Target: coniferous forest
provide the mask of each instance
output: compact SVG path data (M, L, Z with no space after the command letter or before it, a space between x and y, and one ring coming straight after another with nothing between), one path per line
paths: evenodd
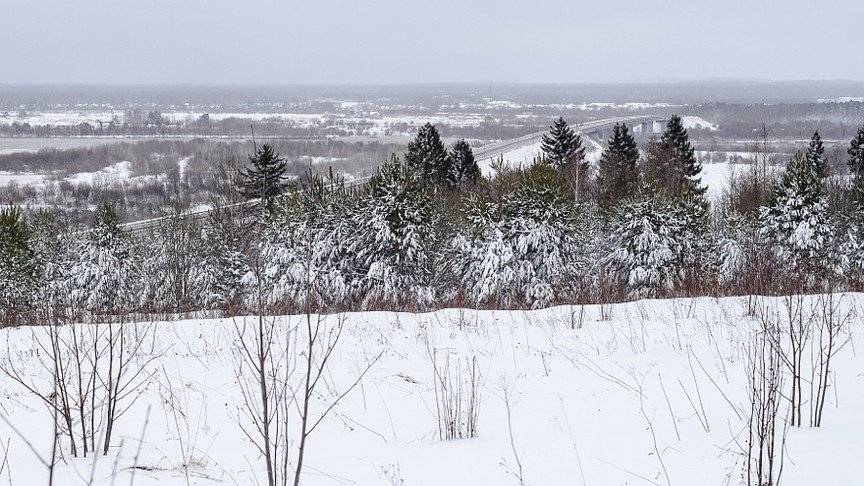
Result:
M229 315L262 308L274 313L308 309L327 311L371 309L421 310L455 306L478 308L537 308L563 303L604 303L673 296L803 293L859 289L864 269L864 198L864 127L848 144L849 177L829 172L818 131L781 171L771 170L757 152L747 170L735 175L722 199L708 203L699 174L701 169L680 117L671 116L662 134L639 147L628 126L616 124L598 161L589 164L581 135L558 118L543 139L541 156L530 167L510 168L498 163L494 177L483 177L468 142L460 141L447 148L433 124L422 126L404 154L393 154L367 183L348 183L335 176L311 175L290 184L285 175L285 160L267 144L254 148L235 190L253 204L225 206L194 217L166 217L145 231L127 232L111 203L99 205L91 227L69 227L47 212L26 213L11 205L0 212L0 278L2 319L7 325L35 322L47 315L107 317L132 313L183 313L206 310Z

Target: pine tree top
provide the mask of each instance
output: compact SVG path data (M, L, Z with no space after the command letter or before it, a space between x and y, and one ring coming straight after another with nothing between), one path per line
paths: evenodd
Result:
M419 128L416 136L408 145L408 149L405 155L405 161L412 170L420 177L427 180L443 181L447 179L448 163L448 154L436 127L430 123Z
M850 145L846 152L849 154L848 165L852 174L858 177L864 176L864 125L858 129L858 130L854 138L850 141Z
M824 188L816 170L807 159L806 155L799 151L789 162L782 178L780 185L775 191L772 204L775 208L793 198L805 206L821 201L824 195Z
M456 142L451 149L449 156L447 179L451 187L456 188L460 187L465 184L475 184L480 180L481 176L480 170L474 156L473 151L468 143L463 139Z
M284 192L287 186L287 179L286 175L287 167L285 159L280 156L270 144L264 144L253 153L248 156L250 166L241 172L244 178L244 193L248 199L261 198L269 208L273 198Z
M551 126L548 134L544 134L542 138L541 147L545 160L553 167L557 169L563 168L564 166L583 163L585 158L585 149L583 146L581 136L572 130L563 117L559 117Z
M823 178L827 175L827 168L824 153L824 148L823 143L818 131L815 131L812 137L806 152L806 161L812 166L818 177Z

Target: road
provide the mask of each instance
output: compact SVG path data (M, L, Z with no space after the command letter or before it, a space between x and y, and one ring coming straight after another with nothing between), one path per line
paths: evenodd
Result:
M542 136L549 130L542 131L515 138L492 143L474 149L475 159L479 161L497 157L519 148L538 143L542 140ZM618 117L587 122L573 127L580 133L586 135L608 130L617 123L626 123L632 126L640 123L652 121L660 121L661 118L654 116L638 115L636 116ZM128 232L138 232L157 227L163 222L179 216L165 216L121 224L121 228ZM226 206L220 209L227 210L246 210L256 207L259 202L258 198ZM199 209L182 213L179 217L195 219L204 219L213 209ZM366 177L353 180L345 185L352 186L359 186L369 181L370 177Z

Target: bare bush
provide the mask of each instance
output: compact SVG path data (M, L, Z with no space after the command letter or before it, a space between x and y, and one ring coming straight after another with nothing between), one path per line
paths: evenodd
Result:
M748 433L746 445L746 480L748 486L774 486L779 484L783 468L785 438L786 428L779 414L781 400L783 355L779 348L774 345L776 337L770 334L780 332L778 325L773 328L759 330L753 341L747 348L747 373L750 410L748 421Z
M150 370L150 364L159 357L154 354L153 326L148 324L113 323L107 324L73 324L61 325L55 320L49 326L33 330L35 370L23 371L18 363L27 361L21 353L7 349L7 358L0 366L1 371L36 397L45 405L57 428L57 435L67 438L70 456L78 457L99 451L107 456L117 423L146 389L155 371Z
M268 486L299 485L309 438L341 401L356 388L371 368L383 356L384 350L368 358L353 380L341 392L333 385L329 398L319 391L325 375L330 373L329 364L344 330L345 316L337 316L334 323L322 316L313 316L307 312L305 316L305 333L295 327L279 326L276 320L259 315L254 326L235 322L240 360L238 371L242 400L241 429L263 458L266 466ZM324 400L324 410L313 410L312 401Z
M479 408L480 404L479 387L480 375L478 370L476 357L465 359L464 368L460 359L451 360L449 352L442 362L438 361L437 351L432 351L430 356L433 368L436 407L439 436L441 440L447 440L477 437L477 428L479 417Z
M850 317L849 313L841 317L840 312L840 303L833 293L829 293L820 297L817 303L816 325L812 329L814 346L811 346L810 409L810 427L821 427L825 401L829 387L832 359L835 355L848 341L848 337L844 340L841 335L842 329Z

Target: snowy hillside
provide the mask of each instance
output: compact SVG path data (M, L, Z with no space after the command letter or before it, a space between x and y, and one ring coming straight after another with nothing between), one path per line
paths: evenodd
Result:
M757 320L745 317L746 298L637 301L612 306L560 307L534 311L493 311L447 310L426 314L367 312L346 315L343 335L310 405L315 415L323 412L382 350L384 354L308 438L302 485L518 485L521 477L528 485L741 484L750 408L746 371ZM120 403L129 410L119 418L109 454L76 459L69 457L67 441L61 437L55 484L132 484L140 485L193 484L263 484L264 460L242 431L251 428L240 386L251 378L243 373L237 335L243 325L255 326L255 319L237 319L126 324L131 336L145 337L131 369L143 368L141 398L133 402L137 389ZM837 313L843 320L840 339L849 341L834 357L822 428L790 428L782 484L793 486L820 484L853 485L864 482L859 462L864 452L864 378L860 356L862 294L843 295ZM1 374L3 423L0 432L7 459L1 476L16 485L46 484L47 470L35 454L51 459L52 420L44 404L7 375ZM10 347L5 369L15 368L25 382L47 395L51 390L45 346L46 328L3 329L1 345ZM463 412L468 415L471 365L476 362L477 438L442 441L437 418L442 408L441 378L449 367L453 392L461 385ZM276 342L302 348L306 322L302 316L276 318ZM303 351L285 357L291 387L302 383ZM781 316L785 301L781 298L760 300L761 316ZM297 408L291 405L290 456L296 454ZM102 414L95 418L97 441L104 435ZM25 432L33 452L12 428ZM815 297L801 303L807 309L818 303ZM335 326L338 317L330 315L324 326ZM805 357L805 375L810 378L809 355ZM784 417L788 406L784 399L779 410Z

